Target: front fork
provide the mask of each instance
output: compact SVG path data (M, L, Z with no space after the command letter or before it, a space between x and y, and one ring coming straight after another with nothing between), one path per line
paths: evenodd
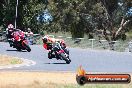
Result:
M64 50L66 53L67 54L69 55L69 51L66 47Z

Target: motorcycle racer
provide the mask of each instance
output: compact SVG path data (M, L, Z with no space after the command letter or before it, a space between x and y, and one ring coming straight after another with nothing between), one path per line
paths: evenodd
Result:
M25 36L24 32L19 29L16 30L18 31L13 32L12 36L13 34L13 39L16 41L21 41L19 40L18 40L20 36L21 39L25 38Z
M13 45L13 39L12 41L13 37L13 33L15 30L14 26L11 24L9 24L6 30L6 34L8 41L10 45L11 48Z
M13 39L13 48L15 48L19 51L23 50L27 50L29 53L31 50L30 46L29 46L26 38L25 37L25 33L19 29L16 29L16 31L14 31L12 35L13 35L12 41Z
M69 54L69 51L66 47L66 45L63 39L59 39L51 38L50 36L46 35L42 38L43 42L43 47L50 52L48 52L48 58L50 59L55 58L55 55L53 54L54 48L54 44L57 42L59 42L67 54ZM58 59L57 56L56 59Z
M27 30L27 32L25 32L25 35L28 37L33 36L33 33L29 27Z

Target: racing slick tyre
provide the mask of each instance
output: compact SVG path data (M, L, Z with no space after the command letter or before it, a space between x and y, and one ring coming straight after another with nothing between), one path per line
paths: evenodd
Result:
M67 64L70 64L71 60L68 58L62 53L59 55L61 56L63 60L65 60Z
M31 50L31 48L29 47L30 46L24 43L24 45L27 51L30 52Z
M51 59L52 59L52 55L50 51L48 54L48 58Z

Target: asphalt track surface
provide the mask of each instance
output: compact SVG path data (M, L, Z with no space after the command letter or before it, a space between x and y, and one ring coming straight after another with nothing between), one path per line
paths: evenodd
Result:
M27 51L20 52L16 51L16 49L8 46L10 45L7 43L0 42L0 54L4 54L12 56L16 56L18 57L27 59L35 61L36 63L35 65L29 66L16 67L12 68L0 69L0 71L4 70L11 71L9 70L22 71L67 71L76 72L78 67L81 65L87 72L132 72L132 53L128 52L119 52L104 50L92 50L86 49L72 48L68 49L70 50L70 59L73 61L69 64L66 64L65 61L61 60L56 60L55 58L51 59L51 60L47 58L47 53L49 53L45 50L44 49L42 45L32 45L30 46L32 50L31 52L25 52Z

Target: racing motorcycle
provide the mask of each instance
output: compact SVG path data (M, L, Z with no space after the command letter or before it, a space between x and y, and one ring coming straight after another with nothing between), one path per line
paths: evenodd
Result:
M13 37L11 41L13 41L12 44L13 48L15 48L19 51L23 50L27 50L29 53L31 50L31 48L29 47L27 39L26 39L24 34L20 31L15 32L13 33ZM10 41L9 39L8 41Z
M62 43L57 42L52 45L53 46L52 51L54 52L50 53L49 51L48 56L48 58L51 59L54 57L57 59L58 59L66 61L67 64L70 64L71 60L69 58L69 51L64 48L61 44Z

